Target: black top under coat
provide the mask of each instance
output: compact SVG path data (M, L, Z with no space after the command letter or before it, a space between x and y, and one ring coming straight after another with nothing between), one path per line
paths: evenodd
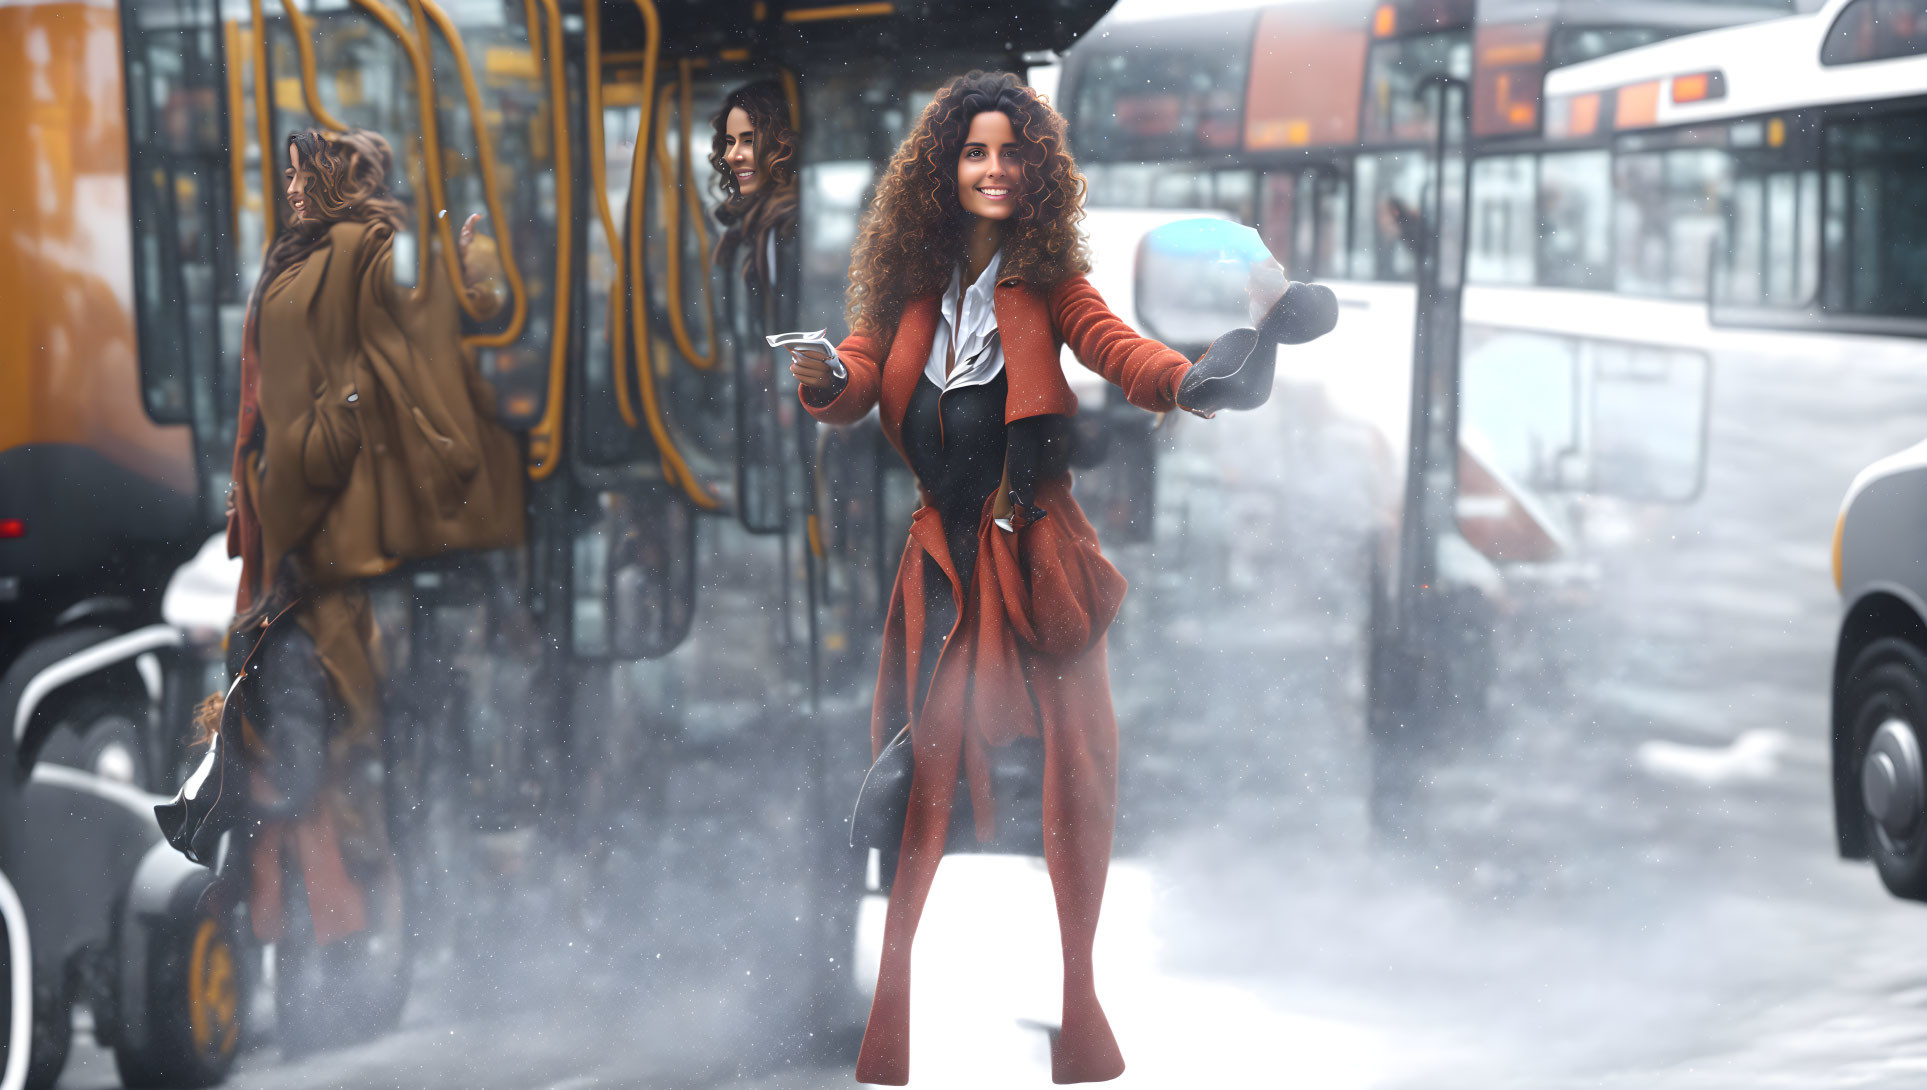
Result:
M938 515L958 574L967 585L973 567L981 512L1002 479L1008 457L1012 490L1024 504L1033 500L1037 482L1069 471L1070 430L1067 416L1047 415L1025 418L1007 426L1004 421L1008 388L1007 373L1000 372L991 382L942 391L927 376L921 376L906 408L901 432L906 458Z

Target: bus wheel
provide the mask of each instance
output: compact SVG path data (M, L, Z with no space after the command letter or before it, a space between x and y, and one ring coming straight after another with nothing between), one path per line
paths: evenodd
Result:
M1853 660L1843 694L1859 760L1859 782L1862 806L1866 815L1872 857L1884 886L1897 897L1927 901L1927 770L1922 757L1922 731L1927 728L1927 655L1907 640L1889 638L1874 641Z
M81 733L81 767L104 778L142 788L149 787L148 771L143 757L140 728L134 720L117 712L109 712L91 721Z
M241 954L230 920L210 903L218 899L201 896L201 883L188 883L168 914L148 924L148 963L143 974L149 1023L144 1043L117 1045L114 1058L123 1083L127 1087L208 1087L224 1080L237 1054L245 1008Z
M72 1008L68 991L62 983L35 980L33 1014L30 1036L29 1058L25 1082L26 1090L50 1090L58 1080L69 1054L72 1032Z

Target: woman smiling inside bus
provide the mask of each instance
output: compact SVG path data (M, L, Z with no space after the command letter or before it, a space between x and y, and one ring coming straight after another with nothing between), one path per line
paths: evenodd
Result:
M764 79L731 90L713 118L710 160L723 201L714 213L723 230L715 246L717 275L733 365L738 455L736 463L738 512L745 527L755 532L777 532L788 526L782 459L777 360L764 338L794 324L797 298L795 250L798 218L797 135L791 127L790 103L779 83Z
M1216 344L1199 366L1116 318L1084 276L1091 266L1079 232L1084 185L1065 146L1063 119L1012 74L971 72L938 91L880 180L853 257L847 314L855 331L834 354L792 349L803 405L821 421L848 425L879 405L883 431L913 469L922 492L892 597L872 716L873 752L909 723L915 752L911 794L889 905L879 979L855 1074L863 1083L904 1084L908 1079L910 944L962 794L981 842L999 832L987 749L1041 736L1044 852L1057 903L1064 959L1063 1023L1052 1043L1053 1080L1062 1083L1114 1079L1125 1065L1095 990L1092 949L1115 823L1117 728L1111 707L1104 635L1126 589L1070 491L1068 419L1077 406L1058 361L1062 343L1145 410L1211 412L1264 399L1270 378L1226 404L1220 386L1250 352L1256 332L1244 330L1243 353L1227 367Z
M717 244L718 264L728 270L740 256L742 281L768 292L783 266L776 258L775 247L794 240L797 220L797 137L790 125L789 103L779 83L764 79L730 91L712 121L713 132L710 161L725 200L714 213L725 229Z

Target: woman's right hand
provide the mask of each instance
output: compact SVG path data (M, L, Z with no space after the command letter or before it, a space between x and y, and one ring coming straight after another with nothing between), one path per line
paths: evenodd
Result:
M801 385L819 390L831 388L836 382L827 354L818 349L793 347L789 350L792 358L790 371Z

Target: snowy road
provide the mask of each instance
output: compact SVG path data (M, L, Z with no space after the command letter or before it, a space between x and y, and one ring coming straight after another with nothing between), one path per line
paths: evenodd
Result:
M1126 749L1119 853L1100 937L1100 987L1131 1065L1120 1086L1299 1086L1324 1088L1920 1086L1927 1078L1927 909L1887 898L1870 869L1834 858L1826 774L1827 683L1837 611L1826 554L1837 500L1857 467L1927 435L1927 393L1903 351L1852 359L1852 405L1840 393L1849 362L1719 359L1707 490L1696 505L1662 512L1594 508L1587 526L1601 577L1579 598L1524 601L1508 625L1489 729L1431 775L1416 836L1381 844L1367 828L1357 640L1363 617L1339 574L1283 580L1234 556L1213 569L1215 585L1160 577L1155 557L1119 550L1136 590L1112 651ZM848 1086L849 1039L771 1055L754 1047L757 1024L686 949L679 972L650 977L647 946L612 956L556 943L476 984L471 973L430 965L400 1034L285 1064L270 1045L248 1053L231 1084L249 1090L358 1087L566 1090L633 1087L762 1090ZM965 855L945 862L918 942L913 1059L917 1087L1046 1085L1057 953L1046 877L1036 862ZM63 1088L114 1086L111 1061L82 1039ZM691 887L675 903L692 920L743 891Z

